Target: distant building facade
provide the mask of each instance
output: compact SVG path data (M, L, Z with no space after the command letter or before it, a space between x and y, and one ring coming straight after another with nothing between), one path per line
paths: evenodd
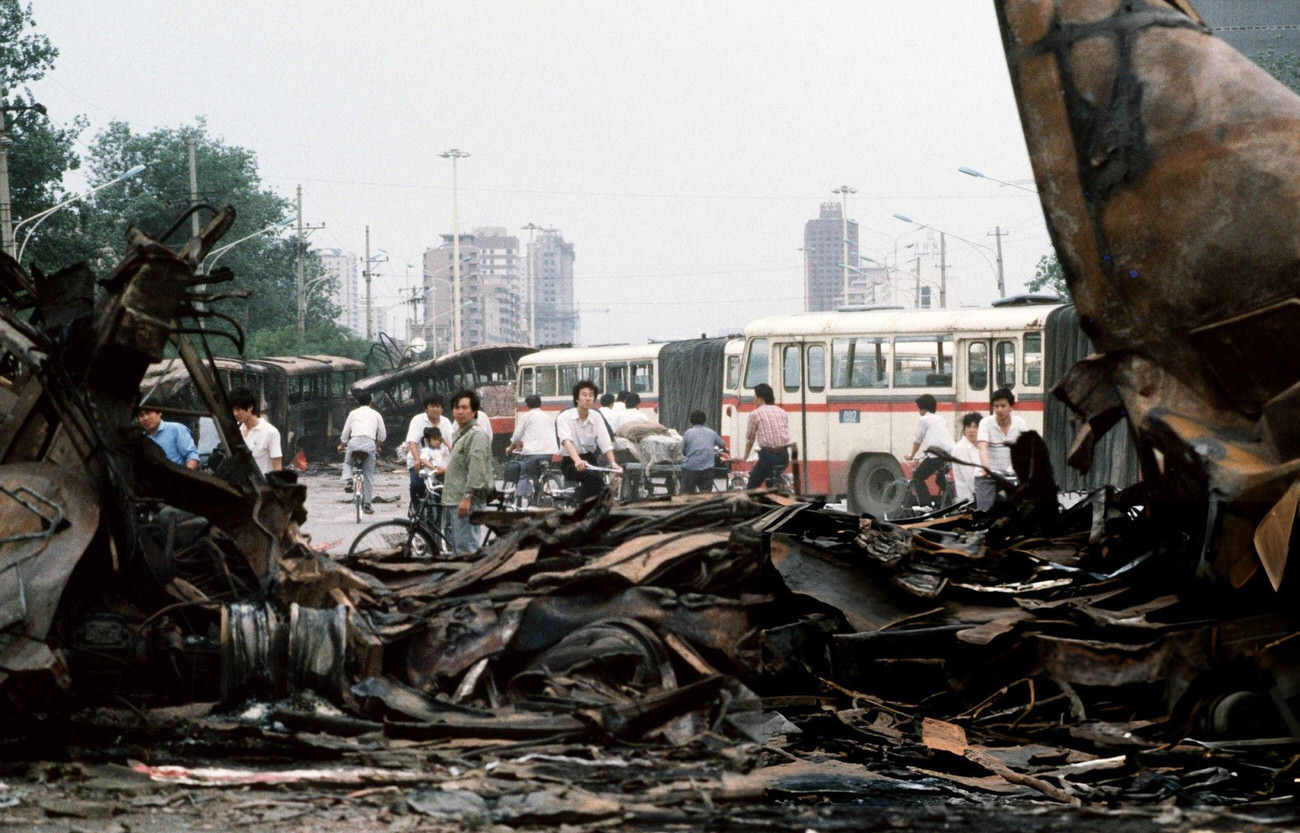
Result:
M359 294L358 273L358 258L356 254L336 248L316 250L325 275L333 280L326 282L333 287L331 298L332 303L340 309L340 323L353 333L364 338L366 334L364 300Z
M534 345L572 344L577 342L580 322L574 294L574 272L575 254L573 244L563 239L557 229L545 229L533 243L530 255L532 259L533 292L535 331Z
M481 227L460 236L460 348L492 344L520 343L525 342L522 259L518 238L499 227ZM440 246L426 251L423 260L423 282L424 306L416 330L438 354L450 352L457 342L454 330L456 325L453 257L455 240L452 234L444 234Z
M845 251L844 240L848 239L848 264L855 267L859 261L858 224L849 219L846 230L841 203L835 202L823 202L820 207L819 217L806 222L804 230L805 278L805 308L809 311L823 311L834 310L845 304ZM864 287L860 274L847 269L850 282L848 303L868 303L874 300L874 295L868 300L863 299Z

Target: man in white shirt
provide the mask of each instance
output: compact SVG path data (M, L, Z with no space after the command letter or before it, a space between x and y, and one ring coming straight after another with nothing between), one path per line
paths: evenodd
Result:
M575 407L564 411L556 417L556 433L563 455L562 468L566 477L579 483L575 497L580 502L604 489L606 483L599 472L588 471L588 466L598 466L600 455L604 455L611 470L621 473L622 469L616 462L610 432L605 421L594 407L599 390L591 380L582 380L575 384L572 391Z
M517 494L520 501L531 502L534 483L544 461L550 461L559 451L556 439L555 418L541 409L541 396L533 394L525 397L526 411L516 418L516 425L507 452L520 452L521 458Z
M607 407L602 407L601 411L612 433L617 431L626 412L627 407L626 402L629 392L625 390L621 390L614 396L612 404Z
M988 470L1008 476L1014 475L1010 447L1027 427L1023 419L1012 412L1016 396L1008 389L1001 388L993 392L991 399L994 413L981 419L978 431L978 445L981 464ZM976 509L980 511L988 511L997 500L998 482L985 472L976 477L975 488Z
M984 415L971 411L962 418L962 436L953 447L952 456L956 459L970 465L953 465L952 469L956 498L960 502L974 501L976 476L981 472L978 444L978 429Z
M933 449L949 455L954 447L948 422L936 413L937 405L935 397L930 394L921 394L915 401L920 417L910 453L906 455L905 460L914 460L919 452L926 452ZM925 482L932 474L936 476L939 495L943 494L946 487L946 479L943 472L947 461L937 456L926 454L914 470L910 483L910 489L919 505L931 505L935 502Z
M652 421L648 415L639 410L640 399L639 394L632 392L628 392L625 402L625 409L622 414L618 425L613 428L617 433L619 429L635 423L647 423Z
M352 455L358 451L367 452L366 459L362 464L363 488L363 512L372 515L373 482L376 460L386 436L386 429L382 416L371 407L372 396L366 391L355 394L359 405L348 414L341 434L338 451L345 454L343 472L344 483L350 487L353 472Z
M439 428L442 436L447 437L453 434L452 421L443 416L444 404L443 400L438 394L431 394L424 399L424 410L411 418L404 442L404 448L409 475L409 488L410 504L413 508L423 495L425 490L420 471L419 462L424 441L424 429L431 427Z
M271 471L281 471L283 458L280 432L267 420L260 417L257 396L250 388L237 388L229 392L228 398L235 421L239 424L241 434L259 470L264 476Z

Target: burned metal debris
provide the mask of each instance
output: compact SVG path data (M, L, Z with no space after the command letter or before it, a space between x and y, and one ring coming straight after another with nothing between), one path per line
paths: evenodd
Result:
M1137 2L1030 0L996 4L1011 74L1046 219L1084 329L1101 352L1073 367L1055 391L1084 421L1071 462L1086 469L1097 438L1125 420L1134 435L1151 507L1165 526L1206 545L1194 558L1196 572L1237 588L1256 578L1281 588L1296 508L1300 447L1294 427L1300 368L1297 362L1300 278L1299 192L1291 169L1300 139L1300 98L1211 33L1186 0L1141 0Z
M1184 2L999 3L1013 78L1054 238L1098 355L1076 366L1057 390L1086 420L1073 459L1083 464L1097 435L1126 418L1137 440L1145 480L1126 492L1098 491L1061 510L1041 448L1014 455L1021 485L991 514L936 513L901 526L772 493L674 497L619 504L608 494L569 511L488 513L496 539L467 562L399 561L379 550L333 561L301 538L305 490L290 477L265 480L250 460L203 348L207 338L243 334L209 306L226 275L194 272L234 217L224 208L179 253L133 230L127 256L100 285L84 267L30 276L0 256L0 695L10 736L58 723L82 737L173 734L215 756L256 750L348 763L331 769L182 767L155 760L131 763L131 775L170 783L343 785L406 789L404 807L433 818L519 824L700 825L728 817L724 802L933 802L1167 806L1289 801L1295 792L1300 715L1300 656L1285 569L1298 501L1293 350L1297 195L1274 167L1293 158L1300 103L1213 40ZM232 454L214 476L171 465L134 425L139 379L171 343ZM1225 198L1238 214L1277 220L1265 228L1223 222ZM1218 177L1189 176L1215 158Z

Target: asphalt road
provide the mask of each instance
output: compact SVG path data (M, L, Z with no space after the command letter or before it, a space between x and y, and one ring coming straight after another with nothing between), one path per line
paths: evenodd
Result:
M361 523L357 524L352 496L344 492L341 477L341 467L316 471L300 476L299 482L308 487L306 503L307 519L301 530L311 538L312 547L336 556L343 556L359 532L371 524L397 518L406 518L409 504L407 469L381 461L375 476L373 515L364 515Z

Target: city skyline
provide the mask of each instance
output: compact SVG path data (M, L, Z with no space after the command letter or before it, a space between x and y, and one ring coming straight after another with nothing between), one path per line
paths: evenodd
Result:
M805 299L802 225L848 185L848 216L857 222L860 255L895 266L895 251L946 231L950 306L986 303L997 296L993 249L1001 245L1008 294L1019 292L1051 247L1030 170L992 3L942 0L878 0L869 4L742 2L656 6L620 0L605 5L563 1L539 7L501 2L389 4L230 1L199 16L182 16L165 0L128 0L129 14L117 5L44 0L33 10L36 26L61 52L54 71L33 88L58 125L86 114L85 144L113 118L144 131L206 119L213 136L256 152L263 183L286 197L302 184L304 219L317 226L309 245L363 253L365 228L390 259L375 268L375 305L400 305L418 275L423 252L444 233L494 225L522 238L528 226L561 228L579 248L573 283L583 342L645 341L738 330L755 318L801 309ZM455 198L448 149L461 149ZM984 172L985 179L960 174L962 166Z

